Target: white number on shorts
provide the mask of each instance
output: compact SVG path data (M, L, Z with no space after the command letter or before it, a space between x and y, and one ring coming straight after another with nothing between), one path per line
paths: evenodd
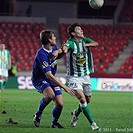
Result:
M69 86L71 86L73 88L77 88L78 87L76 83L70 83Z

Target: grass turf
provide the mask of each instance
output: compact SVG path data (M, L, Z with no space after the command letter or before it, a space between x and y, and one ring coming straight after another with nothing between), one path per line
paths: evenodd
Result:
M0 133L56 133L54 132L63 133L92 133L96 131L92 131L90 126L87 120L82 113L80 116L76 127L71 127L70 125L71 117L70 112L77 107L78 103L78 101L76 98L69 95L64 92L63 91L64 102L64 106L62 114L59 120L59 121L64 127L64 129L52 129L51 126L51 119L52 117L51 112L53 105L52 101L48 106L47 106L43 114L41 121L41 126L37 129L33 124L33 115L35 112L38 106L38 104L42 95L35 90L27 90L9 89L5 89L4 91L0 93ZM91 99L91 103L89 105L94 119L98 125L101 129L101 132L133 132L133 98L133 93L129 92L112 92L94 91ZM17 124L10 124L8 123L10 118L15 122L19 123Z

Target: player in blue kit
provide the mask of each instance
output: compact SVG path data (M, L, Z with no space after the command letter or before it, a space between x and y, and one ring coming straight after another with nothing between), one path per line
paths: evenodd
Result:
M61 58L65 51L65 46L64 44L61 48L57 49L56 42L56 38L54 32L50 30L44 30L40 32L40 39L42 46L37 52L35 56L32 73L32 81L33 85L38 91L44 95L40 101L38 108L34 116L34 124L37 128L38 127L40 126L40 122L43 111L48 104L52 101L54 102L54 106L52 112L52 124L51 122L52 128L62 128L64 127L60 124L59 124L58 120L61 114L63 107L63 100L62 93L60 89L61 88L63 88L67 93L71 95L75 95L74 91L68 87L66 86L55 77L57 66L57 62L55 59ZM56 58L53 54L58 55Z

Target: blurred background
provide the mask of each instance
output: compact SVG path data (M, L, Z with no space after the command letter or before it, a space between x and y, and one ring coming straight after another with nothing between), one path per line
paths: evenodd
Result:
M12 62L13 62L17 69L15 76L31 76L31 73L33 62L34 57L37 50L40 47L39 36L40 31L46 28L54 30L57 37L58 48L69 37L67 33L67 28L71 23L77 22L81 24L83 28L85 36L89 37L101 45L97 48L91 48L93 54L95 71L95 73L90 75L95 78L124 78L124 80L129 78L132 79L133 57L133 0L104 0L104 6L100 9L96 10L91 8L89 5L89 0L0 0L0 39L6 44L6 48L10 50ZM57 76L60 77L65 76L66 72L66 65L65 58L58 60L58 69Z

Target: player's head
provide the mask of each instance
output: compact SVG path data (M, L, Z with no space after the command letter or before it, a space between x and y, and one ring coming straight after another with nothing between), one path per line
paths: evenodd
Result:
M4 42L0 42L0 50L4 50L5 48L5 43Z
M55 44L57 42L51 42L51 41L55 36L54 32L51 30L42 30L40 33L40 40L42 44L42 45L46 45L50 43L54 43ZM55 39L56 39L56 38L55 37Z
M74 38L76 34L77 36L78 34L79 38L80 36L83 37L83 31L80 24L78 23L74 23L67 28L69 29L67 29L69 34L71 38Z

